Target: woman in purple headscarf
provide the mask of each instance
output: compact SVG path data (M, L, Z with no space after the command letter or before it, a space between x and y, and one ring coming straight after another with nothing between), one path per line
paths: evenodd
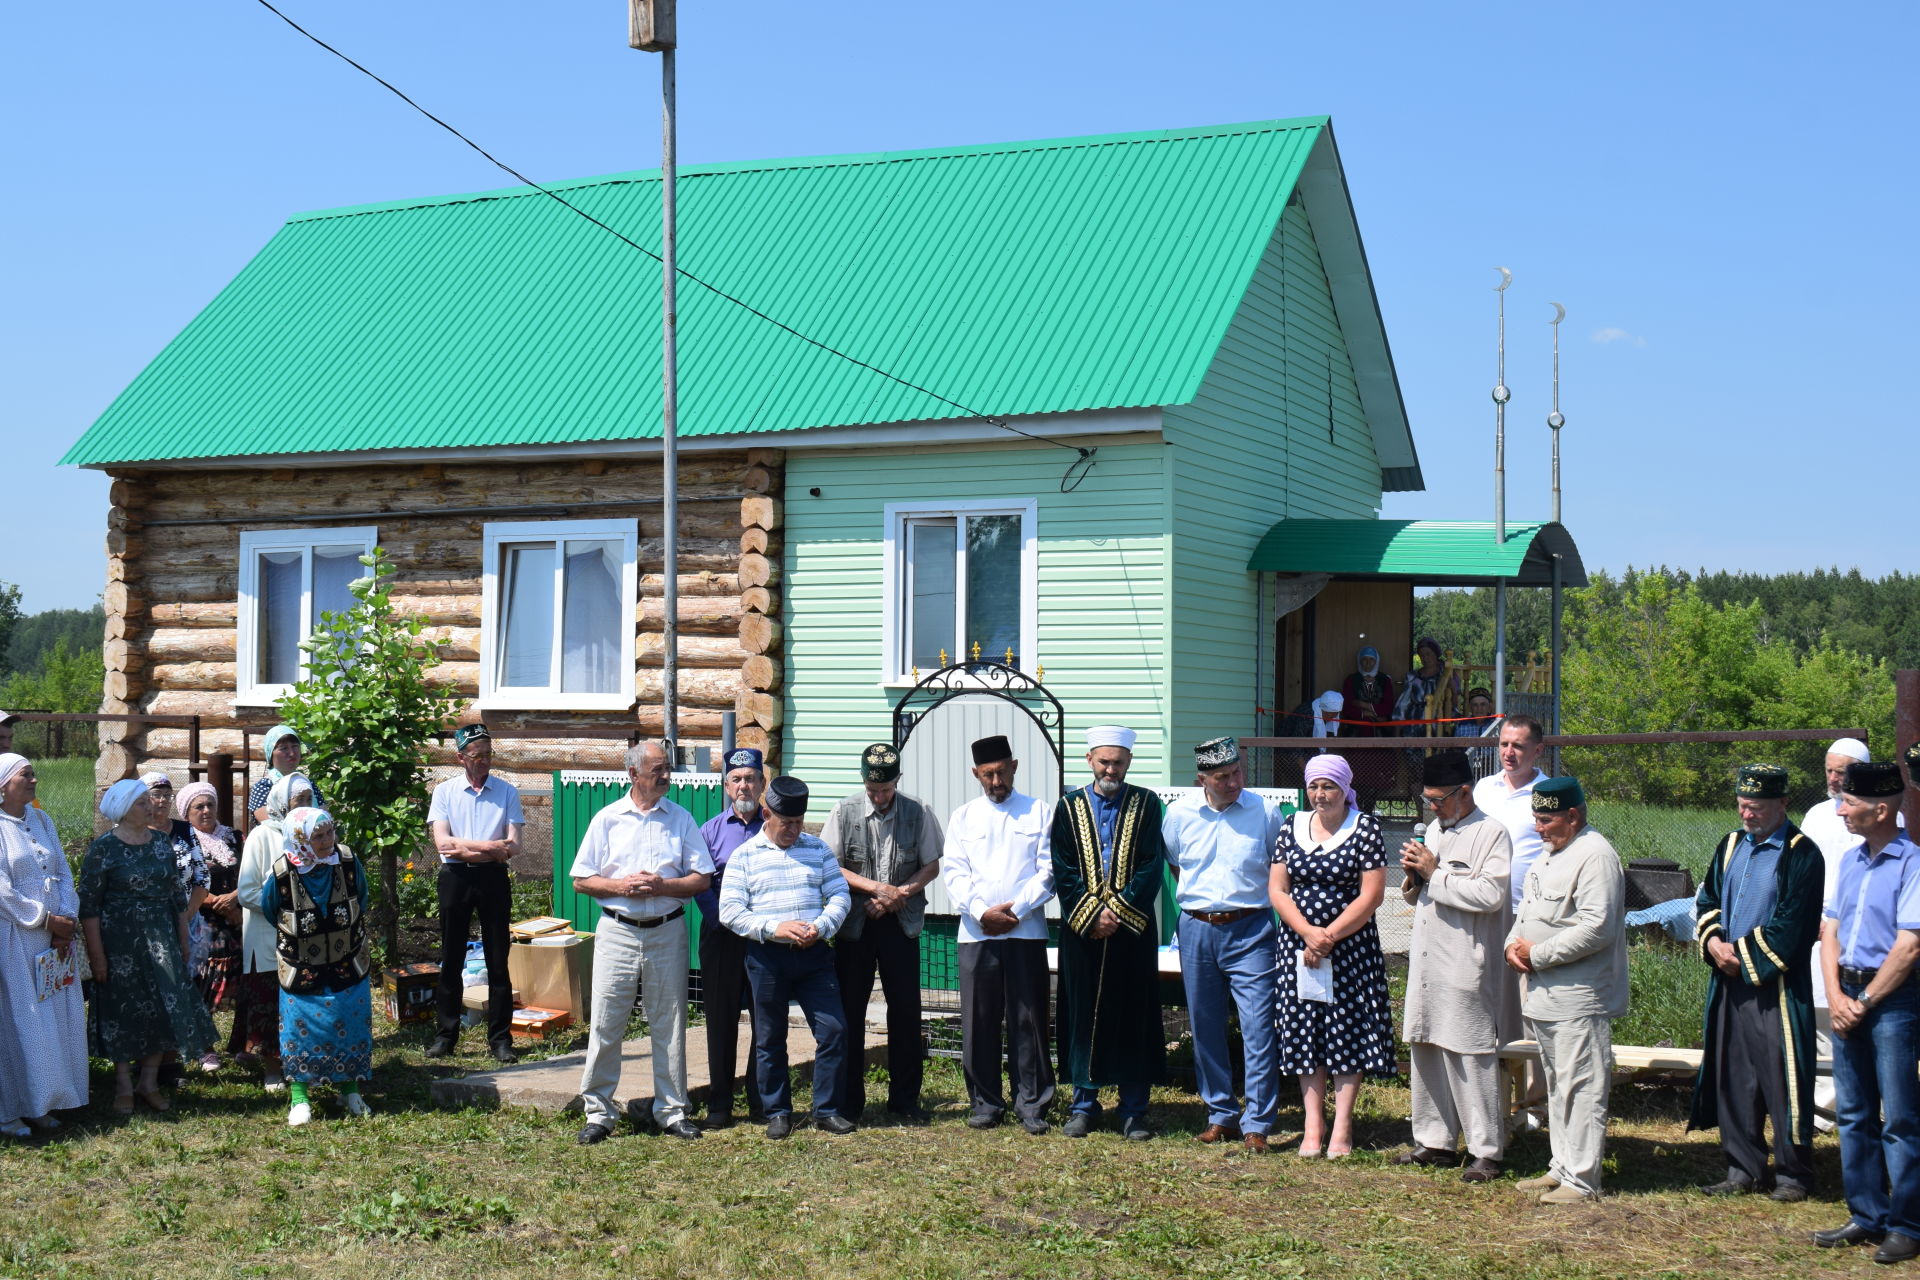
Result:
M1386 851L1377 819L1359 810L1348 762L1339 756L1313 756L1304 770L1306 806L1283 824L1272 858L1268 893L1282 922L1276 1004L1281 1072L1299 1076L1305 1110L1301 1156L1339 1158L1352 1152L1352 1112L1362 1074L1395 1075L1395 1053L1384 958L1373 916L1384 898ZM1334 1084L1335 1112L1331 1134L1327 1134L1324 1110L1329 1074Z

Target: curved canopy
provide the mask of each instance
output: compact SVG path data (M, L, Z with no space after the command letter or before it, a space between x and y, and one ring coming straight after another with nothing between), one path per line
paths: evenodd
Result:
M1562 586L1585 586L1588 580L1575 542L1562 524L1551 522L1507 522L1505 542L1496 542L1492 522L1341 519L1288 519L1273 525L1255 548L1247 566L1250 572L1323 573L1339 578L1409 580L1421 585L1472 585L1502 581L1514 586L1551 586L1553 557L1560 557Z

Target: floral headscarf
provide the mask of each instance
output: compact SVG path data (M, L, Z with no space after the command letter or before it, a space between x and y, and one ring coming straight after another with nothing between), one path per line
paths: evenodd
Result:
M302 871L319 866L336 864L339 860L338 844L324 858L315 852L312 838L321 831L334 831L334 819L325 809L302 807L288 813L283 824L285 836L284 852L291 867Z

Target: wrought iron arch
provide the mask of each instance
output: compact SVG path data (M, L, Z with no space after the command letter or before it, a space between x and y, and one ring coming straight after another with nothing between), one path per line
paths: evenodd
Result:
M916 727L928 714L947 702L960 697L985 695L1009 702L1035 722L1051 745L1059 778L1064 779L1064 706L1038 679L1006 663L979 660L948 665L927 675L903 695L893 710L893 738L896 749L903 750Z

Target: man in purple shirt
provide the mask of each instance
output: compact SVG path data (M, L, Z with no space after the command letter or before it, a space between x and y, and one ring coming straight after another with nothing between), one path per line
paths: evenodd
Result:
M735 850L762 830L761 800L765 784L762 752L744 747L728 754L722 787L729 807L702 825L701 832L716 867L708 889L696 897L701 917L699 943L700 975L710 1078L706 1128L717 1129L731 1127L739 1045L738 1026L740 1011L752 1008L745 970L746 940L719 924L718 901L727 862ZM761 1108L757 1090L748 1090L749 1119L759 1124Z

